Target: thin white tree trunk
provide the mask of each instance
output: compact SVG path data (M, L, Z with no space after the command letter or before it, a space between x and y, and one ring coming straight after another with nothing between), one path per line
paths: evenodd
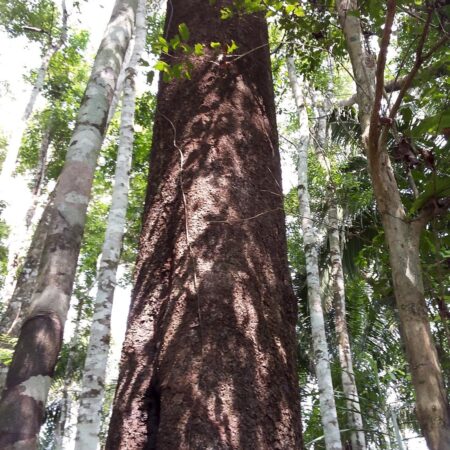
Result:
M8 450L21 445L33 448L36 444L38 432L44 416L44 407L61 344L77 263L97 158L103 140L108 113L121 67L134 28L137 0L117 0L109 23L95 60L91 76L82 102L62 173L55 189L54 213L50 223L29 314L22 327L16 349L6 382L6 388L0 403L0 448ZM23 417L26 410L27 420Z
M327 199L328 206L327 219L327 229L330 251L330 263L331 287L335 311L335 328L343 391L346 400L348 425L351 430L351 438L352 450L365 450L366 444L358 392L353 367L352 355L346 315L345 282L342 261L342 252L340 234L339 218L337 200L331 178L331 164L328 155L328 142L327 117L330 112L331 104L328 98L315 95L313 101L317 109L316 135L315 144L317 157L324 171L328 190ZM330 85L329 93L333 90Z
M135 86L136 68L141 54L144 48L146 36L146 0L139 0L136 21L135 46L128 66L126 70L123 88L122 112L118 152L112 201L102 252L102 256L98 273L98 288L95 303L95 307L86 359L83 373L75 448L77 450L96 450L99 443L99 433L101 425L101 411L104 395L105 379L110 339L111 314L115 287L117 270L119 263L126 220L126 214L128 202L129 176L131 165L134 135L134 121L136 90Z
M61 395L61 403L60 414L55 429L55 433L52 448L54 450L64 450L64 443L70 434L66 427L71 409L71 407L73 396L72 389L74 384L73 375L72 376L74 359L78 350L77 346L80 339L81 320L84 306L84 300L80 298L78 305L76 306L77 310L73 335L70 340L69 353L64 375L65 375Z
M311 216L308 188L307 162L309 139L309 129L307 112L301 85L296 75L293 59L288 57L287 64L289 78L295 101L299 120L298 171L298 190L300 219L303 236L307 275L308 295L308 300L310 312L315 371L319 388L319 396L321 417L324 433L325 443L327 450L341 450L342 448L333 389L328 348L325 330L324 316L320 291L320 280L318 260L318 234Z
M394 430L397 444L398 450L404 450L403 441L403 440L400 429L398 425L397 416L394 410L392 408L390 411L390 415L391 417Z
M332 199L328 213L329 229L329 238L332 282L335 310L335 326L339 358L341 369L341 375L343 390L346 401L348 422L351 429L351 441L353 450L364 450L366 446L358 392L354 373L351 349L346 316L345 286L342 262L340 241L338 209Z

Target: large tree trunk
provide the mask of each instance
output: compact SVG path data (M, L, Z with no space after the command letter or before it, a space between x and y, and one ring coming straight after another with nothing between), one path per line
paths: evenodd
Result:
M320 410L326 448L328 450L340 450L342 447L335 403L330 364L330 359L326 337L325 324L321 295L318 256L320 244L320 234L315 227L311 215L308 186L308 163L309 129L307 110L301 84L296 76L293 58L288 58L287 63L289 78L296 105L299 122L298 167L298 192L300 221L303 237L303 242L306 264L308 295L308 301L310 313L312 340L314 355L314 363L319 392Z
M137 0L118 0L97 55L70 144L65 164L55 189L54 211L49 225L29 314L22 327L11 367L8 374L5 391L0 402L0 447L6 450L14 448L32 448L36 446L38 432L43 419L45 402L62 340L63 331L70 299L92 183L97 157L103 138L109 109L117 79L134 26Z
M424 293L419 252L419 245L422 223L408 220L386 147L369 139L371 114L375 98L374 56L366 53L359 17L353 13L358 9L356 0L339 0L337 4L340 19L347 44L357 88L357 96L362 134L375 196L382 221L388 247L393 280L394 291L399 314L405 348L416 396L416 412L423 433L430 449L439 450L450 448L450 421L447 394L444 388L441 368L431 333Z
M75 447L76 450L96 450L99 443L99 434L101 423L101 412L104 395L105 379L109 349L111 326L111 314L116 283L116 274L119 263L125 226L128 201L129 177L131 165L134 135L134 121L136 90L135 85L136 70L140 56L144 48L146 37L146 0L139 0L136 18L136 28L134 49L128 66L123 86L123 94L119 143L112 200L97 279L97 291L90 337L83 374Z
M220 20L220 7L231 5L231 1L219 1L214 5L202 0L172 0L166 26L169 39L177 33L179 23L186 23L191 33L190 43L205 43L205 56L192 58L191 80L175 80L160 84L150 166L150 174L134 291L115 402L106 449L150 449L297 449L301 446L298 384L295 359L296 301L291 287L287 259L279 157L266 23L261 15L236 16L226 21ZM211 41L230 42L233 38L239 46L239 56L230 57L221 65L219 56L209 45Z

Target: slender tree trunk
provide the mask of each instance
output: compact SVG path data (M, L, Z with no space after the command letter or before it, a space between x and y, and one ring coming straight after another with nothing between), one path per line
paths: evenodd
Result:
M398 425L396 412L392 409L391 408L390 413L395 434L397 445L398 450L404 450L403 441L400 429Z
M447 394L444 388L441 368L438 359L435 345L432 338L425 299L420 262L419 247L420 236L423 224L408 220L386 147L369 139L371 113L375 98L375 61L373 55L366 54L359 16L354 13L358 9L356 0L339 0L337 4L339 16L346 40L357 88L357 97L362 135L368 161L369 171L388 246L394 289L406 352L416 396L416 412L422 431L431 450L440 450L450 447L450 421Z
M319 244L318 235L311 216L308 187L308 162L309 128L307 111L301 84L297 78L293 58L288 58L287 64L289 78L297 109L299 124L298 165L298 191L300 220L302 231L307 275L308 299L311 321L311 327L315 368L319 392L321 419L324 431L325 443L327 450L335 450L342 449L331 375L330 360L326 335L320 285L320 279L318 258Z
M314 142L316 149L316 155L324 171L328 188L327 199L328 206L327 219L327 232L329 240L331 287L335 313L335 326L339 360L341 369L341 376L343 391L346 400L348 425L351 430L351 440L352 450L365 450L366 444L357 386L353 368L352 354L347 324L344 274L343 270L339 220L338 213L338 203L330 175L331 171L331 164L328 155L328 127L327 118L330 112L331 103L326 96L321 98L315 95L313 101L317 111L317 118L315 130L316 138Z
M328 212L329 239L330 251L332 284L335 309L335 325L339 358L341 369L341 376L344 396L346 400L348 423L351 430L351 442L353 450L364 450L366 446L358 392L353 367L352 355L346 315L345 286L342 262L339 229L338 210L335 203L330 203L330 208Z
M120 128L119 147L116 164L115 181L112 197L112 202L103 247L97 282L98 287L88 349L83 373L75 448L77 450L96 450L99 443L99 434L101 423L101 412L104 395L105 378L108 358L110 338L111 317L117 270L119 263L125 226L128 201L129 177L131 165L134 135L133 125L134 121L136 91L135 86L136 68L146 40L146 0L139 0L136 18L136 28L133 52L128 66L123 86L122 115Z
M55 428L55 434L52 449L55 450L64 450L64 444L69 435L66 425L68 417L69 417L71 408L73 395L71 391L74 385L73 368L74 370L74 360L78 350L78 345L80 341L80 334L81 322L85 301L81 298L76 306L77 310L75 321L75 326L69 347L69 353L66 366L63 386L61 394L61 404L60 413Z
M168 83L160 82L147 196L133 298L123 350L120 374L106 449L150 449L297 449L301 446L298 384L295 359L296 301L291 287L287 259L280 170L267 27L262 15L236 16L225 22L220 19L220 7L231 6L231 1L206 2L202 0L173 0L165 23L169 40L177 33L179 23L186 23L191 35L189 42L205 44L205 55L188 57L191 63L190 80L175 79ZM210 41L231 42L232 38L238 44L240 56L228 57L228 64L219 64L220 57L210 46Z
M54 211L49 225L29 314L22 327L11 367L8 373L6 389L0 402L0 448L7 450L20 446L34 449L44 412L44 407L60 347L75 274L76 266L97 157L103 139L108 112L121 66L134 26L137 0L117 1L95 61L92 74L81 106L64 167L55 189Z
M18 279L13 295L3 316L0 322L0 334L6 334L13 337L18 337L24 318L27 314L35 284L36 279L38 272L40 260L52 214L53 202L53 195L52 195L45 209L33 235L32 241L26 258Z
M18 282L25 280L21 275L22 268L20 272L18 271L27 256L27 251L30 247L33 236L31 227L33 223L39 217L36 217L36 210L41 192L42 185L45 174L45 163L49 147L51 142L49 129L46 129L43 134L40 148L39 165L37 169L30 205L25 215L24 220L18 222L11 233L8 260L7 276L5 281L5 285L2 291L2 296L7 304L12 301ZM0 324L0 331L2 327Z

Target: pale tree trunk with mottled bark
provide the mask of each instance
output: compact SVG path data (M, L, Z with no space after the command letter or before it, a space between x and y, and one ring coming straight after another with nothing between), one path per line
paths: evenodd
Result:
M97 292L94 307L90 338L83 372L75 447L76 450L96 450L99 444L99 434L101 423L101 412L104 395L105 379L109 349L111 329L111 316L117 273L125 228L128 201L129 179L132 158L134 134L134 118L136 98L136 71L140 57L144 48L146 37L146 0L139 0L136 18L136 28L133 51L124 78L118 154L116 164L115 179L111 204L97 279Z
M63 331L70 300L87 209L97 158L103 139L108 113L121 67L134 27L137 0L117 1L95 60L92 72L80 109L63 170L56 185L53 213L49 226L29 313L22 326L13 360L7 376L6 386L0 404L0 448L7 450L20 446L30 448L36 447L38 433L43 420L44 407L62 341Z
M331 164L328 154L329 149L328 122L327 118L331 110L331 102L328 97L329 93L325 96L314 95L312 100L316 110L317 121L316 121L314 146L317 157L324 171L327 187L326 201L328 205L327 218L326 224L329 244L331 285L331 294L333 298L335 317L335 329L341 373L342 386L347 408L346 414L350 431L352 450L365 450L366 444L357 386L353 366L350 338L347 325L344 275L342 261L342 250L340 234L342 219L339 215L338 201L330 175L331 171Z
M418 220L410 220L402 202L383 134L379 129L379 111L382 94L384 78L385 51L380 53L378 63L373 55L367 53L358 12L358 6L356 0L338 0L337 5L338 14L344 34L356 84L360 123L364 147L368 161L368 165L378 209L380 213L388 247L394 290L402 331L402 335L416 397L416 412L422 431L431 450L441 450L450 447L450 426L449 407L435 345L432 337L425 298L420 261L419 246L421 232L426 222L424 215ZM389 44L391 25L395 12L396 2L391 0L387 2L387 18L380 47L385 50ZM420 58L414 65L410 75L416 74L420 63ZM390 112L395 117L395 103ZM422 36L426 39L426 28Z
M324 439L327 450L338 450L342 449L339 427L334 396L328 347L326 336L325 324L320 285L320 278L318 256L320 243L319 234L312 219L309 200L308 181L308 163L309 129L307 110L301 83L296 74L293 58L288 58L287 63L289 78L297 109L299 123L298 164L298 192L300 221L303 238L303 244L305 256L308 292L308 302L310 313L315 372L319 389L319 395L321 419L324 432Z
M220 20L220 8L232 4L232 0L223 0L214 4L200 0L171 0L166 21L166 33L168 41L178 33L178 25L185 22L190 32L189 44L205 44L203 56L177 54L181 61L191 63L190 79L174 79L169 82L160 81L150 163L150 172L133 296L123 350L120 373L106 449L215 449L219 450L264 449L301 449L299 390L295 358L296 300L291 286L287 260L281 176L267 26L263 14L236 15L226 21ZM240 56L229 56L226 66L211 63L221 61L210 45L211 41L230 42L232 38L238 43ZM164 61L171 61L170 56L162 55Z

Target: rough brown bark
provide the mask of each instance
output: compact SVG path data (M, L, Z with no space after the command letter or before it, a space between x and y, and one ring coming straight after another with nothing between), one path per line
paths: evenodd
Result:
M205 56L193 58L192 80L177 80L160 84L154 133L150 175L134 292L123 351L119 381L106 449L297 449L301 447L299 399L295 359L296 301L291 288L286 256L286 245L275 115L266 23L260 15L236 16L226 22L219 19L220 8L232 2L219 1L215 6L200 0L172 0L173 14L168 14L168 37L172 38L180 23L185 22L191 32L190 42L203 42L207 47ZM239 45L238 56L230 58L228 64L220 64L218 56L208 47L211 41L230 42L232 38Z

